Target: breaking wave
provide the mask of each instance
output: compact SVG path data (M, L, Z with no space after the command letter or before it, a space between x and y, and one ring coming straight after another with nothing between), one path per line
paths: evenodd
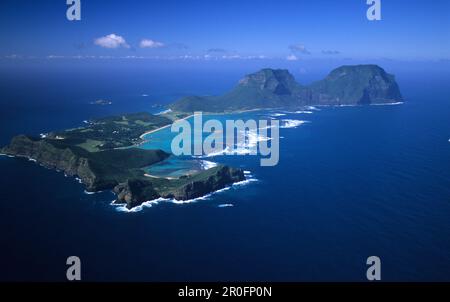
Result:
M273 113L275 114L270 114L270 116L275 117L279 117L287 115L284 113Z
M203 159L200 163L202 170L207 170L215 167L219 165L218 164L214 162L204 160Z
M358 107L361 105L355 104L342 104L338 105L334 105L333 107Z
M392 103L384 103L376 104L372 104L370 105L377 106L391 106L398 105L402 105L405 103L403 102L394 102Z
M254 154L257 150L258 144L261 142L266 142L271 140L272 138L266 136L259 133L255 130L250 130L252 131L247 131L246 136L246 141L240 141L235 144L234 148L227 146L222 150L217 151L206 154L202 156L197 156L194 158L209 158L217 156L232 155L245 155ZM271 127L269 126L266 128L260 128L259 130L265 129L269 129ZM245 134L243 130L240 134L244 136Z
M291 128L297 128L297 127L302 125L306 123L310 123L308 121L300 120L287 119L285 120L281 120L280 127L280 128L284 129Z
M155 115L159 115L166 114L172 112L172 110L170 109L166 109L168 110L165 110L155 114Z
M105 191L92 192L85 190L84 189L84 194L88 195L92 195L97 194L104 192Z
M320 109L314 106L306 106L305 109L310 110L316 111L320 111Z
M221 204L216 207L220 208L233 207L234 207L234 204Z
M111 202L111 205L115 207L116 207L116 211L121 212L130 213L134 213L142 211L145 208L149 208L162 202L167 200L163 198L159 198L154 200L145 202L142 204L138 206L131 209L129 209L125 206L127 205L119 204L115 204L115 200Z

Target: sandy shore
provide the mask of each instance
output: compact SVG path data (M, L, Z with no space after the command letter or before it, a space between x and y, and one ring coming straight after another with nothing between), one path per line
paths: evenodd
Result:
M147 132L146 132L139 137L142 139L146 136L146 135L154 133L166 128L171 126L173 124L171 124L164 126Z
M257 108L255 109L241 110L230 112L223 112L219 113L209 112L202 112L203 115L221 115L238 114L250 112L260 111L267 110L277 110L277 108ZM178 121L185 120L195 116L195 114L193 114L186 117L176 120L171 124L146 132L140 136L140 139L144 139L145 136L159 131L172 126L172 125ZM140 145L143 143L139 144Z
M159 128L146 132L139 137L143 140L146 135L154 133L164 129L170 127L175 123L179 121L188 119L192 117L194 117L195 114L193 114L181 119L175 120L173 123Z
M151 175L146 173L146 174L143 175L146 177L154 178L159 179L161 179L174 180L178 178L170 177L162 177Z
M260 111L267 110L279 110L276 108L254 108L256 109L240 110L228 112L222 112L218 113L212 112L202 112L203 115L221 115L238 114L250 112ZM171 126L178 121L185 120L195 116L195 113L184 118L179 119L174 121L173 123L156 129L146 132L139 137L143 139L146 135L154 133L164 129Z

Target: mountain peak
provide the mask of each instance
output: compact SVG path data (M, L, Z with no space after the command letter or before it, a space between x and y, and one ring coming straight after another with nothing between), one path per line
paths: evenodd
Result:
M293 80L295 81L294 77L290 74L288 70L282 69L274 69L266 68L251 74L246 75L243 79L240 80L240 84L244 85L257 84L263 84L271 80L276 81L281 83L284 82Z
M365 65L345 65L332 70L328 76L328 78L340 78L347 75L353 75L357 76L366 75L374 76L375 75L386 76L387 74L384 69L377 65L369 64Z
M294 77L290 74L288 70L282 69L274 69L266 68L256 72L248 75L239 81L239 86L244 87L249 87L256 88L262 91L266 91L271 92L278 95L289 95L293 93L295 89L297 89L298 85Z
M337 68L330 72L328 76L323 80L316 82L311 86L313 93L313 102L317 104L328 104L332 105L353 104L366 104L395 102L402 99L401 93L393 75L387 73L384 69L377 65L346 65Z
M350 66L346 65L335 69L324 79L307 86L299 85L289 70L265 68L246 76L239 81L239 85L224 95L212 97L186 97L169 106L173 111L188 112L198 111L215 112L268 108L296 108L306 105L355 105L392 103L402 100L401 93L393 75L386 73L384 69L376 65L358 65Z

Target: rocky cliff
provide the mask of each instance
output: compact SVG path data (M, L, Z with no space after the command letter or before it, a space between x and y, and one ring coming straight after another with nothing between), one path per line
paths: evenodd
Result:
M132 179L116 186L113 191L117 194L117 200L114 202L117 204L126 204L128 209L141 205L144 202L156 199L161 196L154 190L153 183L149 180L136 179Z
M223 95L202 97L198 96L185 97L170 105L171 110L185 112L201 111L208 112L220 112L267 108L296 108L308 105L361 105L397 102L403 100L394 76L387 73L380 67L376 65L356 65L354 66L343 66L334 70L324 79L307 86L303 86L296 82L293 76L286 70L264 69L252 74L245 76L233 90Z
M162 198L180 200L189 200L204 196L215 191L222 189L237 182L245 180L244 172L240 169L231 168L227 166L218 166L213 168L188 177L183 177L176 180L158 179L160 180L140 179L131 179L124 183L117 185L114 190L118 197L115 204L126 204L129 209L138 206L144 202L156 199L162 197Z
M40 139L21 135L13 138L10 145L0 150L0 153L31 159L46 167L63 171L68 175L79 177L88 191L113 190L117 195L116 203L125 204L131 209L147 201L156 199L160 197L181 200L187 200L200 197L245 179L243 171L225 166L219 166L177 179L154 178L146 177L143 168L166 159L170 155L160 150L146 150L134 148L118 149L96 152L88 152L82 148L52 139Z
M354 105L377 104L397 102L402 100L402 96L398 85L394 76L387 73L380 67L376 65L358 65L356 66L343 66L334 70L323 80L317 82L308 87L310 91L310 98L305 100L310 104L321 105Z
M194 199L224 188L234 183L246 180L242 169L237 169L226 166L218 166L201 173L189 177L180 179L177 184L168 191L162 191L161 194L163 198L173 198L177 200L187 200Z
M35 160L40 164L48 168L60 170L64 171L67 175L80 177L80 178L90 191L96 189L97 176L91 169L90 164L88 159L80 156L70 149L59 149L43 140L28 137L24 135L20 135L13 138L10 145L2 149L1 153Z
M11 144L1 150L1 153L31 159L48 168L64 171L68 176L78 176L86 187L88 191L96 191L110 189L129 178L135 177L145 174L139 169L166 159L170 155L160 150L145 150L133 148L120 150L111 150L92 153L84 150L76 146L68 146L56 140L32 138L24 135L13 137Z

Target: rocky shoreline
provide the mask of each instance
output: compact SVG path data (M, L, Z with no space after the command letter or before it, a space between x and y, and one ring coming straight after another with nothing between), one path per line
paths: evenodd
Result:
M9 156L20 157L35 161L39 164L47 168L63 171L67 176L76 177L85 185L88 192L95 192L110 190L117 194L116 204L125 204L128 209L136 207L147 201L159 198L172 198L178 200L188 200L200 197L224 188L237 182L245 180L244 172L240 169L231 168L227 166L217 166L190 176L186 176L171 180L167 179L153 179L146 177L143 168L161 161L171 156L160 150L144 150L135 148L97 152L92 154L75 147L60 148L52 144L52 140L32 138L22 135L14 138L9 146L0 149L0 153Z

